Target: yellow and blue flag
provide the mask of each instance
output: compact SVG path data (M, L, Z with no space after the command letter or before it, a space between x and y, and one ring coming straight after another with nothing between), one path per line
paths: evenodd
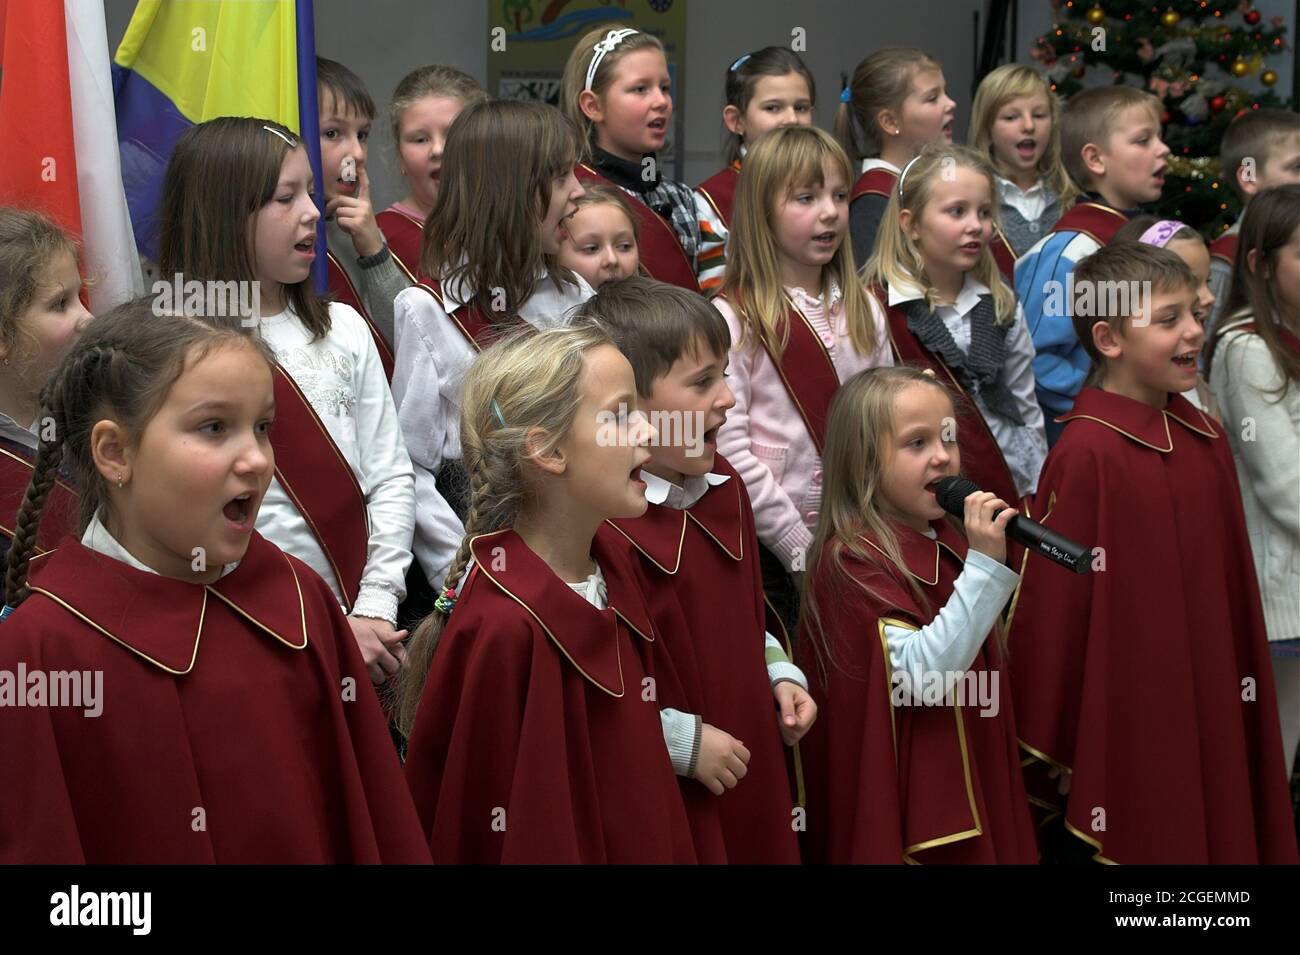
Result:
M148 257L158 260L159 213L165 168L177 140L192 125L220 116L249 116L274 120L297 131L307 150L316 183L322 182L317 105L314 24L312 0L139 0L113 62L115 104L123 180L137 244ZM319 293L327 288L323 208L312 278Z

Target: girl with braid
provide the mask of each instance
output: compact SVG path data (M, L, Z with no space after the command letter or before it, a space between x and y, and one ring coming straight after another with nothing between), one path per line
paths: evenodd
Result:
M363 863L428 861L418 822L357 644L328 585L308 565L262 538L253 528L276 463L268 432L276 415L270 352L258 339L195 317L155 314L149 300L137 300L93 321L50 379L40 398L52 428L42 438L5 567L5 622L0 625L0 672L23 674L24 705L7 708L0 752L6 782L0 789L0 863ZM46 502L62 462L81 489L80 529L49 554L33 556Z
M398 721L409 737L406 773L435 861L442 863L663 863L696 861L691 830L666 747L655 689L655 635L634 558L607 519L638 517L646 511L645 484L638 476L655 433L638 411L633 369L604 332L585 323L551 330L517 332L484 350L465 376L460 440L471 489L465 536L454 557L437 608L413 633L402 687Z

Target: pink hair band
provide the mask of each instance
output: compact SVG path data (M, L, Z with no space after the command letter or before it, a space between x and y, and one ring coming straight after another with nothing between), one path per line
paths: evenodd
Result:
M1151 245L1163 249L1178 231L1188 227L1181 221L1164 219L1157 222L1147 229L1138 240L1143 244Z

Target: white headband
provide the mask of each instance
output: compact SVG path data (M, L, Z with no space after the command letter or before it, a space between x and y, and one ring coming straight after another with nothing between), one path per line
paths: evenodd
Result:
M296 148L297 144L291 139L283 133L276 129L268 125L263 125L263 129L274 134L280 138L292 148Z
M905 165L899 176L898 185L900 200L904 193L904 187L906 176L911 168L917 161L920 157L920 153Z
M598 68L605 55L613 51L616 46L624 40L640 31L630 28L609 31L603 40L598 41L594 47L594 55L586 73L585 91L591 91L594 78Z

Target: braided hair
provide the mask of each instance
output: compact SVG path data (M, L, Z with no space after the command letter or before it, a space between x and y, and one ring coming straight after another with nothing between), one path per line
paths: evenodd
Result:
M45 503L62 467L78 487L80 496L79 533L110 503L92 455L90 435L96 423L110 417L137 440L160 407L189 359L202 359L214 348L235 344L254 349L271 363L271 355L263 343L237 328L219 326L200 318L160 313L147 296L124 304L91 322L51 376L41 393L40 436L32 477L17 516L14 536L6 558L4 586L6 605L16 608L29 594L27 572Z
M586 351L604 345L613 345L608 333L589 321L541 332L529 327L507 336L483 351L471 366L465 378L461 428L463 459L470 481L470 500L464 537L452 561L445 581L444 594L459 587L471 556L470 545L475 537L511 526L531 497L530 453L547 452L568 434L582 399ZM435 649L449 616L446 602L439 600L439 606L420 623L410 639L397 695L397 726L409 738ZM540 448L536 441L537 428L548 436Z

